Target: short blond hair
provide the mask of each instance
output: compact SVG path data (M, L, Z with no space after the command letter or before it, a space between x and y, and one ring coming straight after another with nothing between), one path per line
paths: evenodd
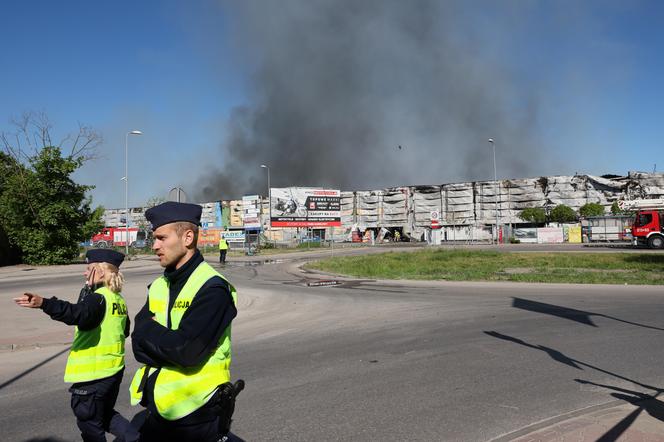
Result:
M194 233L194 237L192 245L192 248L196 248L199 234L199 227L195 224L188 222L184 221L180 221L175 223L175 230L178 236L182 236L186 230L190 230Z
M124 277L119 270L119 268L112 264L105 262L94 263L94 265L104 271L104 275L103 279L104 285L114 293L121 293L124 283Z

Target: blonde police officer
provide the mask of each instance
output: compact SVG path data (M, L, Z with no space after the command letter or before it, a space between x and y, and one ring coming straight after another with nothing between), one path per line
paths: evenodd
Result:
M118 440L133 441L138 440L138 433L124 417L114 410L125 366L124 355L125 338L129 335L130 323L125 302L121 292L124 280L119 268L124 259L124 254L112 250L94 249L86 253L87 266L85 273L86 283L79 295L78 302L74 304L55 298L43 298L37 294L25 293L20 297L14 299L19 306L30 308L40 308L53 319L77 327L65 370L64 380L73 384L69 390L72 394L71 403L83 441L106 441L106 431L118 436Z

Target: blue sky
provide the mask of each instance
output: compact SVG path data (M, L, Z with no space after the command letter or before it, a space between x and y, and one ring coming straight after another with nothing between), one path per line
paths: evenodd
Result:
M236 168L222 148L228 135L228 119L232 109L250 104L256 93L254 74L262 59L261 44L244 42L238 2L121 1L111 2L3 1L0 52L3 62L0 77L0 130L11 132L10 118L26 111L44 111L51 119L56 137L75 130L79 121L100 130L104 139L97 160L88 163L75 175L78 181L97 186L92 195L95 203L109 208L124 206L124 138L127 131L140 129L145 135L130 138L130 205L142 205L152 196L165 196L169 189L178 185L193 193L200 182L200 170ZM538 103L533 126L536 141L550 151L542 166L528 169L530 175L585 173L625 173L629 170L651 171L654 163L663 171L662 147L664 55L664 3L656 1L590 2L467 1L459 18L470 27L459 26L459 40L467 39L484 54L484 59L495 62L495 76L509 76L511 88L528 90ZM254 3L253 14L261 13L260 1ZM450 180L478 178L455 175ZM416 178L402 184L418 183Z

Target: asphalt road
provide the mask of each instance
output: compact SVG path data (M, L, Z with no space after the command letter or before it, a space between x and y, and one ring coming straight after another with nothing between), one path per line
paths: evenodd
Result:
M563 413L616 400L616 391L653 393L664 388L663 359L660 342L664 334L664 308L662 287L551 285L496 283L456 283L355 281L332 287L307 287L305 277L316 278L298 271L294 262L260 265L241 263L227 266L223 273L239 288L240 313L233 326L233 378L244 378L248 385L239 398L233 431L248 441L405 440L486 441ZM62 376L67 346L59 344L71 340L71 330L39 312L13 307L9 299L25 289L74 300L82 278L60 274L0 281L0 294L4 308L0 310L1 343L17 343L20 349L0 351L0 425L3 440L22 441L38 437L77 441L77 431ZM155 263L126 270L128 285L125 291L130 311L137 312L145 298L145 285L161 271ZM130 418L139 410L128 406L127 388L122 388L117 409ZM129 351L125 385L137 366Z

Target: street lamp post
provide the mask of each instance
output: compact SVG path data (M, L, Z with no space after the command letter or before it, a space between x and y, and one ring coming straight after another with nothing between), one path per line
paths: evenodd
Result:
M125 233L126 235L125 240L125 244L126 254L128 257L129 251L129 228L128 195L128 139L129 135L142 135L142 132L138 130L134 130L126 133L125 142L125 178L124 176L125 184Z
M271 227L271 197L270 176L270 170L269 166L268 166L264 164L260 165L261 168L265 168L267 171L267 176L268 196L268 226Z
M496 160L495 145L494 139L490 138L489 137L488 141L492 147L493 151L494 174L494 178L496 197L495 196L496 201L495 216L495 239L496 243L499 243L499 209L499 188L497 178Z

